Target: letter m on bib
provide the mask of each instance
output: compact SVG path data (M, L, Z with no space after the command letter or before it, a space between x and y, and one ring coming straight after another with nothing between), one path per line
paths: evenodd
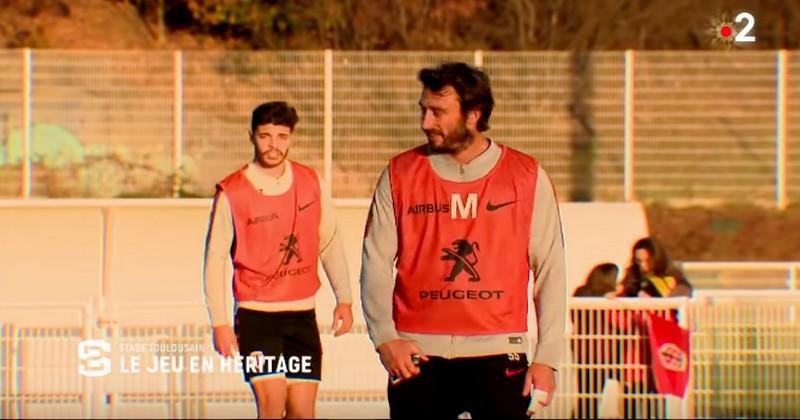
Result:
M465 204L460 194L451 194L451 200L450 211L451 219L459 219L476 218L477 214L478 193L469 193Z

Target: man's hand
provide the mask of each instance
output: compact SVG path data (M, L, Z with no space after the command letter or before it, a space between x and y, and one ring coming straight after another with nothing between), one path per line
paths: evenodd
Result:
M225 357L233 357L239 350L236 336L232 327L228 325L222 325L220 326L213 327L213 339L215 350L221 355Z
M406 379L408 379L420 373L420 369L412 360L412 355L416 353L421 361L428 361L428 357L422 353L416 342L404 339L397 339L381 344L377 349L380 355L381 362L390 375Z
M556 388L555 377L555 373L554 369L546 365L538 363L532 363L529 367L526 374L522 395L526 396L530 395L532 389L536 389L544 391L548 393L547 401L542 405L547 406L551 403Z
M334 332L334 336L337 337L347 333L351 330L353 323L353 319L351 307L351 304L338 304L333 311L333 322L331 327ZM337 329L337 323L339 324Z

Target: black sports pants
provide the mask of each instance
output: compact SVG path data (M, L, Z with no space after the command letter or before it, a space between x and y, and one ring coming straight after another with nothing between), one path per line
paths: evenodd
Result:
M392 419L417 419L422 418L455 419L459 414L468 411L473 419L529 419L526 413L531 397L523 397L522 392L528 364L525 353L513 353L487 356L449 359L431 356L428 362L420 362L421 373L413 378L388 385L388 398L390 406L390 415Z

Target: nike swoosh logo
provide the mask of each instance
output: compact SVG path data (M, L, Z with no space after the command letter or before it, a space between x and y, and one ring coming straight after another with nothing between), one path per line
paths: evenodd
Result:
M299 211L303 211L304 210L313 204L316 201L313 201L303 206L299 206L298 209Z
M511 370L507 368L505 371L505 376L510 378L511 377L515 376L521 373L526 369L522 368L515 370Z
M489 211L495 211L499 209L512 204L516 202L516 200L512 200L514 201L510 201L502 203L496 204L492 204L491 201L488 202L486 208Z

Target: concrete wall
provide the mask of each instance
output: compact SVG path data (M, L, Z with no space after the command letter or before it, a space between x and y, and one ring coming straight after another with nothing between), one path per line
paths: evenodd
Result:
M152 322L163 323L165 314L153 308L160 302L176 303L192 309L162 308L177 314L175 321L206 322L205 312L196 308L202 304L202 268L204 244L210 205L210 200L120 200L46 201L0 203L0 280L2 287L0 301L20 304L40 302L63 303L100 301L98 311L140 324ZM562 203L561 211L567 249L568 293L582 283L592 266L609 260L624 268L628 261L631 246L636 239L647 235L648 229L643 209L638 203ZM340 205L336 211L344 241L355 299L359 296L358 277L360 270L360 255L367 207L359 205ZM323 287L318 296L318 310L322 321L327 322L334 304L332 292L323 274ZM42 315L26 314L14 322L30 323L64 321ZM363 323L363 317L356 301L356 323ZM134 311L136 305L145 306ZM136 312L125 315L126 310Z

